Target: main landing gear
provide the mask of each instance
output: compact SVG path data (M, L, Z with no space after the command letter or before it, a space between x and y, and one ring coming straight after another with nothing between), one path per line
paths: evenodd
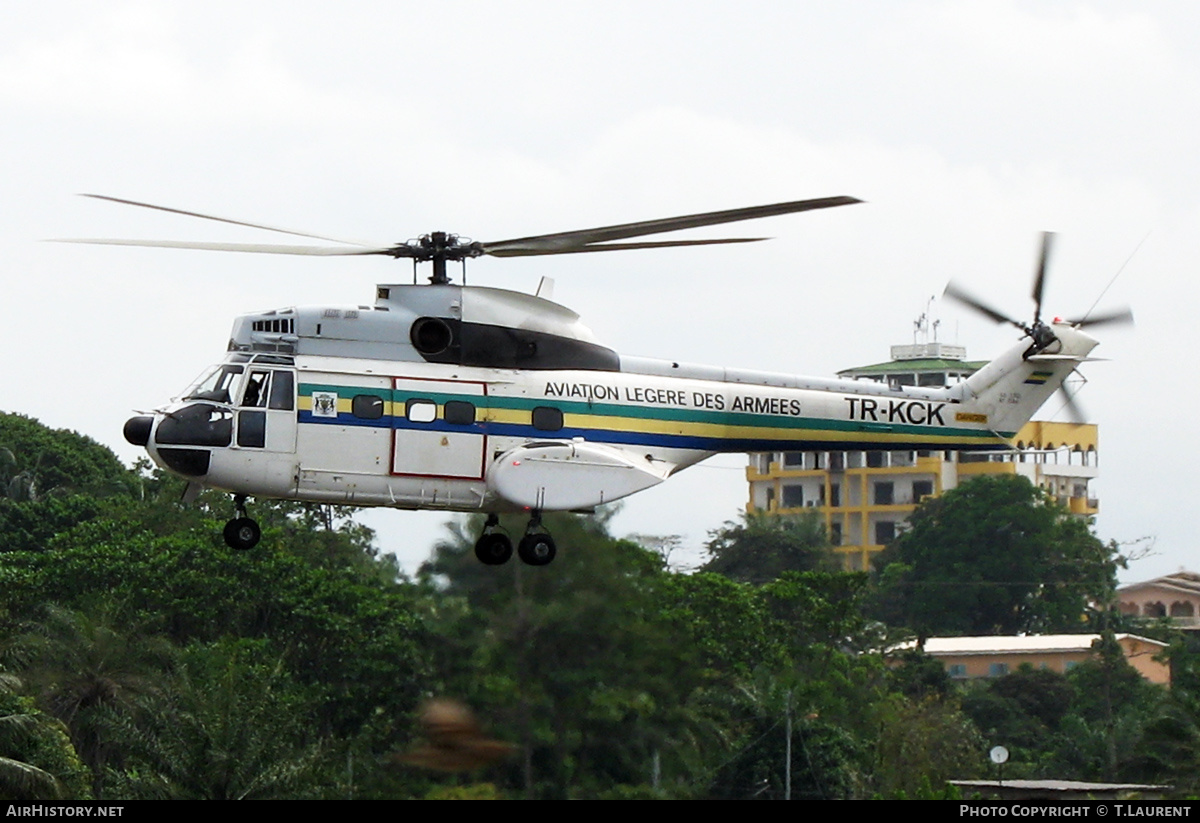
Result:
M519 543L517 549L520 559L528 565L541 566L549 564L556 556L556 545L551 535L542 530L540 513L534 513L527 527L526 533ZM512 542L508 536L499 530L499 517L490 513L485 523L484 531L475 546L476 557L483 563L489 565L501 565L509 560L513 552Z
M247 516L245 507L246 495L236 495L234 499L236 517L228 522L224 528L223 533L224 540L229 547L238 551L243 551L251 549L257 545L261 537L261 530L257 522Z

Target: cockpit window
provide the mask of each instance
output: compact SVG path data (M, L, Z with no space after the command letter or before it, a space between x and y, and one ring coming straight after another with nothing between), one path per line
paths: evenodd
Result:
M204 374L185 394L182 399L187 400L205 400L223 403L231 403L230 387L235 377L243 373L245 367L238 365L225 364L214 367Z
M293 410L295 390L294 385L294 376L291 371L277 370L274 374L270 391L268 408L279 410Z
M265 407L267 398L267 388L270 376L269 371L255 369L251 371L245 382L243 392L241 405L245 407Z

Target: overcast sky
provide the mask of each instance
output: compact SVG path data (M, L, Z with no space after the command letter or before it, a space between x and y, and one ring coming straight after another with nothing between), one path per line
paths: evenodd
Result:
M381 259L315 259L43 244L40 238L94 236L274 242L273 236L74 197L95 192L340 236L397 242L438 228L486 240L810 197L853 194L867 204L747 223L746 232L776 238L753 246L473 262L470 281L531 292L543 275L557 279L555 299L580 312L601 341L621 352L813 375L886 359L890 343L912 342L912 322L951 277L1022 318L1031 314L1030 283L1040 230L1060 231L1047 292L1047 313L1073 316L1086 311L1118 272L1100 306L1133 305L1137 329L1097 331L1102 343L1080 399L1101 433L1100 537L1122 541L1153 535L1158 555L1135 565L1126 580L1198 567L1193 509L1200 487L1197 379L1189 372L1200 344L1199 204L1200 6L1185 2L655 2L587 4L524 2L50 2L0 6L1 308L0 407L90 435L130 461L140 453L119 435L130 410L153 408L222 356L234 315L273 306L371 303L376 283L411 279L410 265ZM745 504L744 457L719 457L627 502L615 531L681 535L693 547ZM426 555L446 516L385 511L368 519L410 570ZM967 346L971 358L986 359L1010 345L1015 334L948 305L935 307L944 340Z

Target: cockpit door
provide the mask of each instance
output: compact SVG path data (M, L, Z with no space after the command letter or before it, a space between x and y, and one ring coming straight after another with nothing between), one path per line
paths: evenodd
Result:
M237 446L241 448L255 448L273 452L293 453L296 448L295 377L291 370L251 366L243 377L237 419Z
M481 406L487 390L484 383L395 377L393 389L393 474L476 480L484 478L485 438Z

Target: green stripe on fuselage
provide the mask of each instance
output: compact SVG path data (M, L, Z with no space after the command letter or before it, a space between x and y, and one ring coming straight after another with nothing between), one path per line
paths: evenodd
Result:
M441 405L448 401L463 401L472 403L481 410L494 409L529 411L538 406L551 406L568 414L617 417L634 421L648 419L722 426L858 433L884 435L914 435L987 440L1014 435L985 430L854 420L839 420L827 418L780 416L724 410L708 410L568 400L556 397L528 398L489 395L415 391L411 389L388 389L300 383L299 396L310 396L315 391L330 391L345 397L348 391L357 394L373 394L390 400L396 397L426 399Z

